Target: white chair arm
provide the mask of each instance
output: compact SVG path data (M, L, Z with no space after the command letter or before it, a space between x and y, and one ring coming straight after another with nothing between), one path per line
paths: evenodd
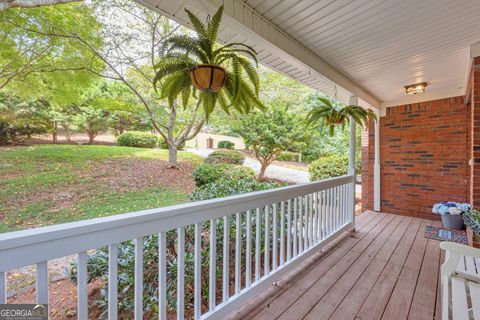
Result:
M455 253L466 256L470 256L476 258L480 258L480 249L478 249L468 246L452 242L443 242L441 243L440 244L440 248L448 252Z

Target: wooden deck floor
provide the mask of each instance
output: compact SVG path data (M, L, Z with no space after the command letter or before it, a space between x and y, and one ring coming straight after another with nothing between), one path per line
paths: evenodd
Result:
M431 224L437 225L439 222L368 211L357 217L356 232L339 240L322 253L318 252L300 268L287 275L274 286L231 315L231 319L280 319L284 320L301 319L317 320L330 319L360 319L364 320L385 319L406 319L423 320L440 319L438 297L439 293L438 284L439 267L443 258L438 241L424 238L425 226Z

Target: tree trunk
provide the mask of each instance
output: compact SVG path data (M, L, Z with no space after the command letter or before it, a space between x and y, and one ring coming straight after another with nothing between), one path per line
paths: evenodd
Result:
M65 131L65 135L67 142L69 142L70 144L71 140L71 132L68 130Z
M169 146L169 167L172 168L176 168L177 166L177 148L174 143L170 143Z
M261 167L258 175L257 180L260 182L265 180L265 173L268 166L268 163L261 163Z
M53 144L56 144L58 141L58 125L56 121L54 121L54 130L52 134L52 138Z
M94 140L96 136L96 133L92 132L88 132L89 141L88 144L91 145L94 143Z

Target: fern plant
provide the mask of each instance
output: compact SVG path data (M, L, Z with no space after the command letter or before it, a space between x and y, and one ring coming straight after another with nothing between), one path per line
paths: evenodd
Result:
M313 123L318 123L322 126L327 126L330 134L332 137L336 126L341 126L343 130L345 126L350 123L350 117L363 128L368 126L368 120L376 120L377 118L374 112L370 110L366 110L360 106L354 105L345 105L331 100L325 97L315 97L312 105L312 109L307 116L307 122L309 125Z
M242 43L228 43L224 45L218 45L217 38L223 12L223 6L221 6L214 15L211 20L204 23L189 10L185 9L196 35L173 35L166 40L160 50L161 60L156 66L155 86L161 90L161 97L167 99L171 105L176 99L181 98L182 103L185 108L192 96L197 98L197 107L203 107L207 119L218 103L223 110L228 114L231 107L242 113L248 113L253 107L264 108L258 96L259 92L259 79L256 69L258 63L255 50L251 47ZM194 88L189 76L189 72L193 67L207 64L221 66L226 72L226 79L225 84L219 92L200 92ZM253 60L254 64L247 57Z

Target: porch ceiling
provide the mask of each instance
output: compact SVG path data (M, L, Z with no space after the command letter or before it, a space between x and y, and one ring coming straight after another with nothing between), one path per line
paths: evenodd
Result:
M348 95L355 94L371 105L378 105L379 100L386 106L421 100L427 100L465 94L470 61L469 46L480 41L480 2L468 0L405 0L401 1L385 0L251 0L242 1L238 0L214 1L198 0L137 0L181 22L187 21L182 9L185 5L200 14L211 13L220 2L225 2L227 19L220 39L228 41L240 41L256 45L261 62L328 94L333 94L334 83L340 85L339 95L342 100L348 101ZM427 93L417 96L407 96L404 92L403 85L424 81L428 82ZM256 19L270 24L267 31L255 27ZM272 39L270 32L274 28Z

